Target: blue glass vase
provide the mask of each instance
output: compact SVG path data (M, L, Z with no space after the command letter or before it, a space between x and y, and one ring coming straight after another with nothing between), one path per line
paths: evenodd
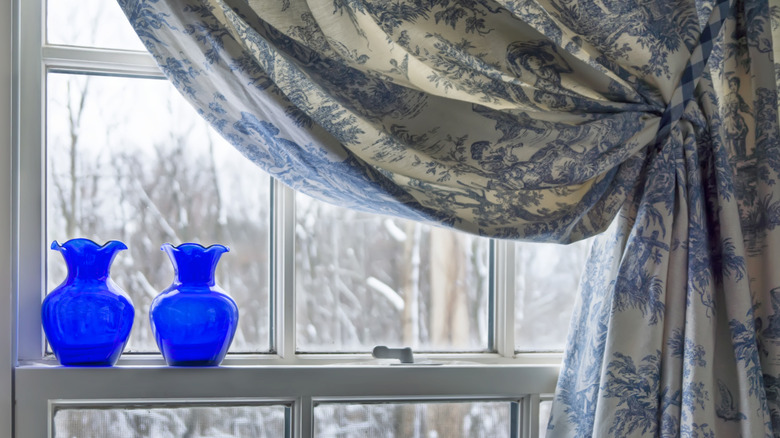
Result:
M118 251L128 249L121 241L109 241L103 247L88 239L77 238L60 245L55 239L50 248L59 251L65 259L68 271L65 281L49 293L43 301L41 312L43 329L53 352L63 366L110 366L115 364L126 345L134 320L134 310L131 299L109 277L110 266Z
M161 248L169 257L174 268L174 282L152 301L150 309L151 326L158 346L167 364L173 366L215 366L221 363L231 343L237 327L238 319L238 309L234 301L215 284L215 270L221 255L230 250L222 245L212 245L207 248L195 243L186 243L176 246L166 243Z

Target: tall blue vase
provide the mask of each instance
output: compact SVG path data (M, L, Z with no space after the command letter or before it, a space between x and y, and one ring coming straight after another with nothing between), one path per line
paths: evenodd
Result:
M131 299L109 277L110 266L118 251L128 249L121 241L109 241L103 247L88 239L77 238L60 245L55 239L50 248L59 251L65 259L68 271L67 278L44 298L41 312L43 329L54 354L62 365L73 366L113 366L119 358L127 342L134 321L134 310Z
M166 243L161 248L169 256L174 268L174 282L152 301L150 309L151 326L158 346L167 364L173 366L218 366L225 356L236 330L238 321L238 309L234 301L215 284L215 270L221 255L230 250L222 245L212 245L207 248L195 243L186 243L176 246Z

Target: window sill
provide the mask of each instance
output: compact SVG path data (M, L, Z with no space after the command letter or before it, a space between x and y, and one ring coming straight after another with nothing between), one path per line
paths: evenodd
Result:
M518 353L512 358L493 353L444 353L430 354L420 353L414 355L415 364L402 364L396 359L376 359L369 354L361 353L331 354L300 353L287 358L274 354L229 354L222 362L222 367L253 367L318 366L323 367L340 366L371 367L394 366L410 366L414 367L429 366L481 366L488 367L500 365L511 366L534 366L559 367L563 355L553 352L542 353ZM167 367L160 354L131 354L124 354L117 363L117 367L155 366ZM19 367L60 367L53 355L47 355L44 359L20 361Z
M558 376L558 366L518 364L511 365L453 364L438 366L398 365L356 366L347 364L336 366L309 365L289 366L244 366L196 367L190 368L153 365L141 365L106 367L66 367L44 364L19 366L15 371L18 386L37 390L17 392L17 401L21 403L28 399L146 399L165 398L186 399L209 398L263 398L286 399L303 396L360 398L370 396L382 398L386 396L418 398L424 397L465 398L518 398L528 394L553 393Z

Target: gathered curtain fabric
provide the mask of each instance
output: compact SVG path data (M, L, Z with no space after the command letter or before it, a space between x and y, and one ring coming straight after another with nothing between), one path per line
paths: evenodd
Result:
M129 20L168 78L213 126L243 154L285 184L317 198L357 209L431 222L490 237L566 243L601 233L595 242L581 285L547 432L547 437L668 436L695 437L780 436L780 135L772 19L778 11L764 0L118 0Z

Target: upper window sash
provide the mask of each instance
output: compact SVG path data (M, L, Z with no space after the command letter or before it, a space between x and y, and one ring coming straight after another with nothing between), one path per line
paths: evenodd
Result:
M161 78L162 74L150 54L142 52L44 44L44 19L42 1L19 1L20 30L18 65L19 72L18 131L20 147L19 162L22 170L18 175L18 267L18 310L23 317L18 320L18 359L25 363L49 362L54 359L44 359L44 342L39 314L41 301L46 292L45 279L45 202L42 198L45 185L45 80L47 71L62 71ZM272 256L275 260L271 279L272 301L272 345L274 355L231 355L227 360L231 363L281 364L330 363L372 359L366 354L333 355L329 354L295 355L295 338L294 253L294 220L294 192L278 183L273 193ZM484 363L509 362L558 363L561 354L515 354L514 329L515 320L514 305L513 253L508 242L496 241L492 257L496 271L493 275L489 347L494 353L416 355L423 359L429 357L444 360L468 359ZM122 364L163 364L162 359L157 354L122 358Z

